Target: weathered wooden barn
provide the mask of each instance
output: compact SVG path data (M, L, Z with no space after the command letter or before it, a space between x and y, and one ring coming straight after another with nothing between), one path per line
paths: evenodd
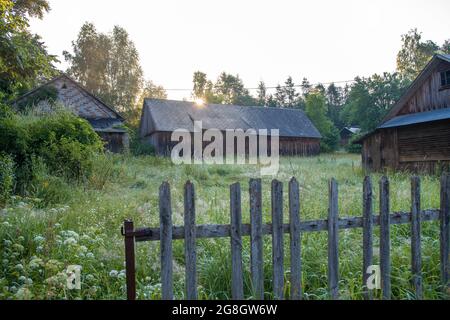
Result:
M374 131L365 136L356 143L362 144L362 161L364 169L375 170L382 170L386 168L432 173L441 170L448 169L450 162L450 55L435 55L426 67L415 80L407 91L384 119L381 125Z
M18 98L14 103L17 108L29 106L30 103L35 107L43 109L51 109L49 102L45 96L46 92L54 92L56 95L56 101L80 117L86 119L101 138L105 141L107 150L117 153L125 151L129 148L129 139L127 131L123 128L124 122L124 118L111 107L89 92L66 74L61 75Z
M350 141L353 137L361 132L361 128L359 127L353 126L351 127L344 127L340 132L340 145L343 147L348 145Z
M257 130L264 129L279 129L280 155L291 155L310 156L319 154L321 135L303 111L289 109L210 104L200 106L192 102L151 99L145 99L143 108L140 126L140 135L143 141L153 145L158 155L170 155L172 148L178 143L171 141L172 132L178 129L185 129L193 134L195 121L202 121L204 130L217 129L223 132L229 129L240 129L244 130L253 129Z

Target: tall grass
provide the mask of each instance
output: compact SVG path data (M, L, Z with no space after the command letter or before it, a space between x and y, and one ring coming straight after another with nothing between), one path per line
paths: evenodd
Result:
M183 225L183 185L189 179L196 185L197 224L229 224L229 186L235 182L242 182L243 223L249 223L249 198L247 192L249 177L259 177L258 168L245 166L173 166L169 160L155 157L109 156L95 164L92 181L70 185L70 197L55 208L38 209L38 199L14 199L10 207L0 212L0 249L2 253L0 275L0 298L69 299L125 299L125 285L123 241L119 230L124 219L133 218L137 226L159 226L158 190L161 183L167 179L171 184L174 225ZM364 174L357 156L343 154L310 158L284 158L277 179L286 183L295 175L301 184L301 220L323 219L327 217L328 195L327 183L334 176L340 184L340 216L360 216L362 211L362 183ZM201 299L228 299L231 293L230 239L206 239L198 241L198 259L199 293ZM302 237L303 285L305 299L327 299L327 233L308 233ZM340 231L340 293L343 298L362 299L362 231L357 229ZM413 287L410 283L410 232L408 226L392 226L393 296L397 299L414 299ZM137 265L138 299L160 299L160 277L159 242L137 244ZM423 254L425 299L442 299L439 281L439 225L435 222L423 223ZM390 173L392 211L410 211L410 183L408 174ZM184 298L184 247L182 241L174 241L174 285L176 298ZM439 178L425 175L422 179L422 203L424 208L439 208ZM82 265L82 291L66 291L64 278L67 265ZM271 239L267 236L264 240L264 264L266 297L271 298ZM252 298L249 269L249 239L244 239L243 245L245 297ZM270 178L263 176L263 223L270 223ZM286 296L289 292L289 254L285 256ZM287 221L287 192L285 192L285 221ZM373 178L376 182L381 175L375 174ZM375 247L379 240L375 231ZM375 263L379 253L375 248ZM378 191L376 187L374 196L378 199ZM289 244L286 236L286 254ZM378 211L378 201L374 201Z

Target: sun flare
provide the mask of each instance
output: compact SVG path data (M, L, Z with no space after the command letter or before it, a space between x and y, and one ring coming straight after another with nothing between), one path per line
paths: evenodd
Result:
M205 99L199 98L195 100L195 104L199 107L204 107L205 105L205 101L203 100Z

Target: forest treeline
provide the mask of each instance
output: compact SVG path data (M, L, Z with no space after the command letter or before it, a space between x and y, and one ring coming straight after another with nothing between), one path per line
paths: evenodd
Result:
M45 45L39 36L29 30L29 18L42 18L51 9L47 0L0 0L0 100L3 105L2 109L15 98L62 71L66 72L82 85L107 103L113 106L126 117L131 127L137 127L144 97L166 99L168 94L163 87L144 77L138 51L127 31L116 25L110 33L98 32L93 23L85 22L71 46L62 54L69 66L67 70L58 70L55 65L59 62L57 57L48 53ZM412 29L401 37L401 48L397 55L397 68L393 71L388 71L366 77L357 75L353 81L342 86L338 84L311 84L307 78L296 75L300 79L298 84L291 75L274 89L269 90L263 81L257 84L258 89L251 92L239 76L225 72L212 79L206 73L199 71L193 74L192 99L202 99L207 103L230 104L253 106L302 109L307 113L324 137L323 146L326 151L333 151L338 147L338 131L346 126L360 126L363 133L373 130L435 53L450 53L450 39L439 45L431 40L425 40L417 29Z

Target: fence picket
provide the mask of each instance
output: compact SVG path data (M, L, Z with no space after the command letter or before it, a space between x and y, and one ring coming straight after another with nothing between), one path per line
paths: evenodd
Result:
M328 226L328 277L329 291L331 299L337 300L339 297L339 273L338 240L338 185L335 179L332 179L329 184L329 203Z
M263 251L263 242L262 219L262 208L261 179L252 179L250 182L250 212L251 234L250 233L251 241L251 270L253 291L256 300L263 300L264 296Z
M450 174L444 174L441 178L441 189L440 228L440 234L441 276L441 280L444 292L448 293L450 276L450 210Z
M185 186L184 201L184 215L185 237L185 262L186 266L185 270L186 292L186 296L187 300L197 300L197 277L196 262L197 258L196 249L196 222L195 199L195 190L194 186L191 182L187 182Z
M241 202L241 194L240 183L231 185L230 189L231 201L230 200L231 220L231 245L232 267L232 298L235 300L241 300L244 298L243 289L243 278L242 255L242 225Z
M171 200L170 187L169 183L165 182L160 186L160 198L159 202L160 210L160 229L161 239L160 243L161 253L161 275L162 297L163 300L173 300L173 268L172 237L172 215Z
M244 299L242 249L242 236L251 236L251 272L254 297L259 300L264 299L263 252L263 235L272 235L273 289L274 299L280 300L284 298L284 234L289 233L291 262L290 277L290 299L302 299L301 274L302 270L301 249L301 235L305 232L328 232L328 266L329 294L332 299L339 299L339 230L363 228L363 293L365 299L373 299L372 292L367 288L368 268L373 262L373 227L380 225L380 261L382 297L387 300L391 298L391 288L390 225L405 224L411 223L411 235L412 279L417 299L423 299L421 244L421 222L440 220L440 241L441 269L443 289L448 293L450 270L450 174L441 176L441 202L440 209L421 210L420 188L420 179L416 177L411 178L411 212L390 212L389 181L385 176L380 181L380 215L375 217L373 213L373 190L371 178L365 177L363 187L363 217L352 217L339 219L338 194L338 184L334 178L329 182L329 211L327 220L300 221L300 193L298 181L293 177L289 184L289 224L283 224L283 183L274 179L272 183L271 195L272 211L272 223L263 225L261 179L252 179L249 184L250 202L250 224L242 224L241 192L240 183L230 186L230 209L231 223L227 225L196 225L195 190L193 183L187 182L184 191L184 226L173 226L172 221L171 194L169 182L162 183L159 192L160 228L134 228L133 220L125 220L122 233L125 238L125 254L127 289L127 300L136 300L135 257L135 242L160 241L162 300L173 300L173 240L185 239L186 285L186 296L188 300L197 300L196 239L231 237L232 277L232 299Z
M299 185L296 179L292 178L289 185L289 202L290 224L290 245L291 267L291 276L290 283L291 287L290 296L291 300L300 300L302 296L301 277L301 248L300 213Z
M284 257L283 224L283 184L275 179L272 183L272 247L273 269L273 284L274 298L281 301L284 297Z
M411 180L411 242L412 267L413 283L415 290L416 295L416 299L422 300L423 298L422 268L421 245L421 218L420 211L421 213L420 184L420 177L413 177Z
M373 297L372 291L367 288L367 282L370 276L367 272L369 267L373 265L373 199L373 195L372 182L371 178L367 176L364 180L363 189L363 284L364 292L363 292L365 300L371 300Z
M125 246L125 252L126 272L127 294L127 300L131 301L136 300L136 288L135 265L135 241L134 236L129 236L130 233L134 232L134 223L130 220L126 220L123 227Z
M390 218L389 181L386 177L382 177L380 181L380 263L381 275L382 297L386 300L390 300L391 296L391 278L390 243Z

